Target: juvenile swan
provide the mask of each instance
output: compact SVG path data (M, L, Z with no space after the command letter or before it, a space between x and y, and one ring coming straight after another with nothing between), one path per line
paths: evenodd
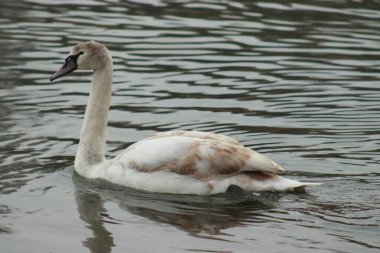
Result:
M75 170L81 175L87 178L102 178L113 183L147 191L167 193L208 195L225 192L229 189L243 189L247 191L283 191L314 184L288 179L275 174L285 170L267 157L240 144L234 139L218 134L195 131L172 131L155 134L130 146L120 154L111 160L105 160L105 151L107 120L111 96L113 68L112 58L106 47L99 43L92 41L79 43L71 50L62 67L49 78L52 81L75 70L92 70L93 74L89 98L80 135L79 145L75 158Z

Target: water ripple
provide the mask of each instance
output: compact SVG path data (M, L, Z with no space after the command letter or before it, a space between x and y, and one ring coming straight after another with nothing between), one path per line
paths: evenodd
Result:
M285 252L375 252L378 248L379 201L378 194L379 179L380 121L379 105L380 98L379 1L365 1L226 1L168 1L164 0L142 1L87 0L83 1L5 0L0 2L0 51L2 58L0 65L0 191L2 195L0 234L9 236L0 245L18 252L30 250L28 242L36 240L29 228L42 227L39 238L47 238L43 231L54 231L57 243L63 238L76 243L54 244L55 251L81 251L84 245L92 250L98 247L107 252L116 244L122 250L136 251L137 245L125 244L119 235L128 234L128 238L139 240L136 236L157 236L166 246L152 238L153 252L160 244L166 252L191 251L214 252L248 252L253 248L264 251L280 247ZM73 170L64 170L72 165L88 91L89 73L78 73L51 85L47 78L59 67L71 46L79 41L92 39L104 43L109 47L114 59L114 87L109 124L109 138L107 154L112 157L132 143L158 131L177 129L213 131L234 137L249 147L265 153L288 169L287 175L307 181L319 181L325 184L304 193L284 194L264 194L236 199L226 196L214 198L188 198L180 199L125 190L105 190L89 185L87 190L81 187L84 182L67 183ZM93 238L83 238L83 229L95 231ZM25 243L15 248L13 243L22 239ZM178 242L167 241L175 234ZM73 231L66 232L67 224L72 225ZM78 238L84 239L83 245L77 246ZM68 250L66 245L76 245Z

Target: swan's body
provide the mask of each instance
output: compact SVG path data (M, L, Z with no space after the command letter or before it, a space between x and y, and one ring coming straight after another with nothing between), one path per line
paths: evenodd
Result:
M75 170L81 175L88 178L101 178L117 184L149 191L184 194L200 194L205 195L225 192L232 184L248 191L258 191L273 190L282 191L313 184L300 182L275 175L284 169L264 155L243 146L233 139L222 135L195 131L173 131L156 134L132 145L112 160L106 160L104 154L106 139L107 118L110 104L112 85L112 59L106 47L99 43L91 41L80 43L74 47L62 68L52 76L51 81L76 69L94 70L89 99L81 132L79 145L75 159Z

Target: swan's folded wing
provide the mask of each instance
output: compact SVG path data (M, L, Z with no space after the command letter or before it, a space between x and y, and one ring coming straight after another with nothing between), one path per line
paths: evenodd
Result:
M283 170L282 168L267 157L259 153L240 145L237 141L227 137L223 138L200 138L189 135L179 134L178 135L158 136L149 138L134 144L116 158L114 159L123 163L125 167L132 168L145 173L161 171L173 172L178 174L191 176L198 179L207 179L219 177L225 177L247 171L260 171L270 173L275 173ZM198 135L203 132L197 132Z

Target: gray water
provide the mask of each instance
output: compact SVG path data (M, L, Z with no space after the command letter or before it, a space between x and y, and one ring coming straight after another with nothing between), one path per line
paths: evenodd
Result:
M57 0L0 0L0 252L166 252L380 252L380 129L380 2L375 0L291 1L272 0L268 1L186 0L179 1ZM177 129L211 131L231 136L249 147L266 154L287 169L286 177L321 183L321 186L307 188L305 192L248 194L201 197L149 193L84 179L74 173L73 162L89 88L90 73L75 73L51 84L47 78L61 65L72 45L85 40L96 40L107 45L112 53L115 67L113 97L109 120L107 156L113 157L131 144L156 132Z

